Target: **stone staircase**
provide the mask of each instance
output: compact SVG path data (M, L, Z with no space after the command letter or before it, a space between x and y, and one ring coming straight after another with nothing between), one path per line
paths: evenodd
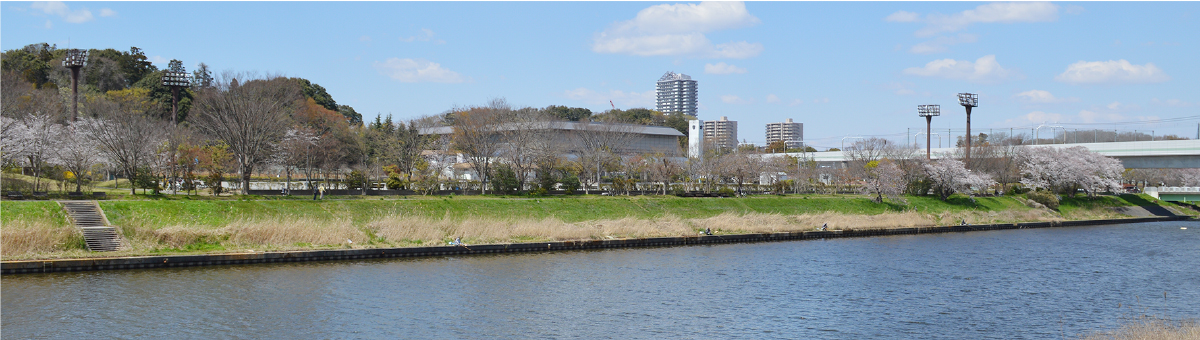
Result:
M88 248L92 251L114 251L122 248L123 240L114 227L111 227L96 201L60 201L59 203L67 213L72 223L81 230Z

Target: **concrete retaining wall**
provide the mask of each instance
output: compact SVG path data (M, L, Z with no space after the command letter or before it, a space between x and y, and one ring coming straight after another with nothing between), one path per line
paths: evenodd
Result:
M0 274L40 273L50 272L154 268L310 261L326 261L381 258L487 254L615 248L650 247L725 243L763 242L797 240L919 234L1095 225L1186 220L1186 216L1123 219L954 226L898 228L893 229L818 231L767 233L630 239L565 241L556 242L396 248L234 253L220 254L71 259L12 261L0 261Z

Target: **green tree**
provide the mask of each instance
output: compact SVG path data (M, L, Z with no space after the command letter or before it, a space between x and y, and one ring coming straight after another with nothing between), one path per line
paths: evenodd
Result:
M51 82L50 76L53 69L52 61L57 57L66 52L59 52L55 45L43 43L28 45L20 49L5 51L0 59L0 68L7 72L15 72L22 79L38 88L57 88L57 85Z
M510 194L514 194L518 192L519 188L519 183L515 173L512 168L504 164L494 166L493 174L490 179L490 182L492 189L495 193Z
M136 47L131 47L130 51L122 53L121 58L118 60L122 74L124 74L128 84L136 84L152 73L158 70L148 59L145 55L143 50Z
M581 108L562 106L552 105L542 109L545 114L560 119L568 121L587 121L592 115L592 110L585 108Z
M171 117L173 97L170 87L162 85L162 76L164 72L156 70L141 78L139 82L135 83L133 87L149 90L148 96L154 105L150 113L153 116L166 121L171 121ZM194 97L194 92L189 88L181 88L179 92L179 103L177 120L181 122L186 120L190 111Z
M363 123L362 115L354 110L355 109L348 105L337 105L337 111L347 118L352 125L362 125Z

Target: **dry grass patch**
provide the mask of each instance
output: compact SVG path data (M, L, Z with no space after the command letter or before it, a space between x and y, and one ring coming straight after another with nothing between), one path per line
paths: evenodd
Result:
M244 219L235 221L224 227L217 228L183 225L171 226L158 229L134 228L131 241L135 248L156 248L162 246L173 248L180 248L199 243L219 243L227 247L248 247L276 249L287 249L308 248L314 246L351 246L350 240L355 245L365 245L370 238L362 231L354 227L348 219L336 219L332 220L307 218L291 219L275 219Z
M1124 324L1118 331L1095 333L1079 338L1083 340L1191 340L1200 339L1200 324L1193 320L1178 322L1155 318L1145 318Z
M48 222L36 221L10 221L0 228L0 255L6 257L31 255L65 251L79 248L83 243L81 234L75 228L55 226Z

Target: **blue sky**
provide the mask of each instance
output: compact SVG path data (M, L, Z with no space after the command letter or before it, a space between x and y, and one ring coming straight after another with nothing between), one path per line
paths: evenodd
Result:
M972 114L973 131L1015 128L1022 132L1045 122L1073 129L1145 130L1195 137L1200 114L1200 16L1199 2L752 2L748 3L644 2L6 2L0 3L0 48L7 50L42 42L77 48L142 48L160 69L171 59L181 59L190 71L201 61L215 70L251 71L307 78L327 88L339 104L350 104L368 120L380 113L402 119L438 113L454 107L484 104L489 98L502 97L517 106L568 105L606 111L612 101L619 108L653 107L654 82L667 71L689 74L700 83L700 119L713 120L725 115L739 122L739 139L762 144L765 124L792 118L805 124L806 141L821 147L837 147L843 136L879 135L902 141L925 128L915 109L918 104L942 104L942 116L933 119L935 129L962 131L966 118L954 95L959 92L980 93L980 105ZM1194 117L1164 124L1156 119Z

